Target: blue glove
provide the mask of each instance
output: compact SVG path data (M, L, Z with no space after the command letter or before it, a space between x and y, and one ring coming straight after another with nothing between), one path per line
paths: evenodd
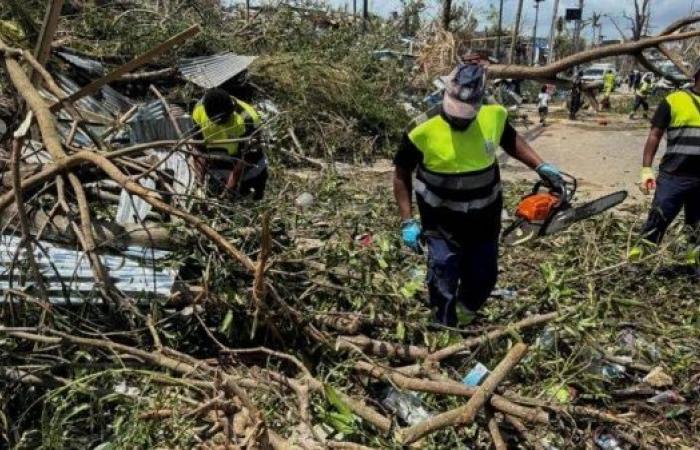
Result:
M421 228L419 223L414 219L409 219L402 222L401 227L401 231L403 243L408 247L417 252L420 249L419 244L419 239L421 232Z
M565 193L565 182L563 178L561 173L557 167L549 163L541 163L536 169L537 173L545 184L545 185L549 187L554 191L560 193Z

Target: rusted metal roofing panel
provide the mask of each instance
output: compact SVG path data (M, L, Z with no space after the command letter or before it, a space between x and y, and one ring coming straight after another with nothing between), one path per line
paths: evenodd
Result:
M178 65L178 69L185 79L199 86L207 89L217 87L246 70L257 57L249 56L236 55L230 52L220 54L193 58L181 59Z

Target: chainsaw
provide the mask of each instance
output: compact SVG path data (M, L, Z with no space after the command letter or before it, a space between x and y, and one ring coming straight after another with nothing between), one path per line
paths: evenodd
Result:
M569 174L562 174L564 181L563 189L559 192L552 191L542 192L544 185L541 180L536 183L531 194L524 197L520 202L516 210L515 220L503 233L502 238L503 242L509 245L518 245L537 237L542 237L561 231L575 223L600 214L622 203L627 197L627 191L619 191L578 206L572 204L578 185L577 180Z

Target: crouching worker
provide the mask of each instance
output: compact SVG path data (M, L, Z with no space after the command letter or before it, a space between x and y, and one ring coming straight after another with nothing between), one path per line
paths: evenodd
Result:
M233 98L223 89L209 89L201 101L195 106L192 116L198 130L198 139L205 141L205 145L199 149L207 155L197 160L202 173L209 176L210 186L214 193L223 197L251 195L256 201L263 198L268 175L266 158L259 144L252 140L248 142L214 142L228 140L241 139L254 136L261 122L258 112L250 105L240 100Z
M501 230L502 190L496 150L500 146L512 156L537 172L547 185L561 191L564 183L559 170L543 161L507 121L507 110L502 106L484 104L486 68L476 62L458 66L444 81L446 86L441 108L414 121L414 128L408 133L395 157L394 191L402 222L401 232L404 244L415 250L419 250L421 234L428 249L428 286L431 305L435 308L437 321L449 326L457 325L456 302L461 302L470 312L476 312L487 300L497 281L499 240ZM412 217L412 187L415 191L420 223ZM416 174L415 186L412 179L414 170Z

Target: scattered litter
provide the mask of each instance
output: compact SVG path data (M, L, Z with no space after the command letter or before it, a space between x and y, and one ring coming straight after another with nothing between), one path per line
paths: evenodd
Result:
M518 291L514 289L506 288L496 288L491 293L491 297L495 298L499 298L505 300L514 300L518 298Z
M673 378L664 372L661 367L656 367L651 371L644 377L643 381L653 387L659 388L668 387L673 385Z
M626 367L620 364L610 363L607 363L600 365L596 368L596 372L606 378L610 380L614 380L624 378L626 371Z
M610 434L600 434L594 441L601 450L624 450L617 438Z
M482 363L478 362L463 379L462 383L470 387L478 387L481 383L490 373L489 369L484 365Z
M360 246L361 247L371 247L374 242L374 237L372 233L363 233L363 234L356 236L355 240Z
M138 397L141 393L140 389L133 386L127 386L126 381L122 381L114 386L114 391L115 393L131 397Z
M399 391L393 388L389 388L386 396L381 404L394 413L398 417L409 425L414 425L430 418L430 413L424 407L421 400L417 395Z
M683 403L687 400L676 392L671 390L667 390L659 393L653 397L649 398L646 402L653 404L672 404Z
M304 192L297 197L294 202L296 206L302 209L307 209L314 205L315 199L313 195L307 192Z

